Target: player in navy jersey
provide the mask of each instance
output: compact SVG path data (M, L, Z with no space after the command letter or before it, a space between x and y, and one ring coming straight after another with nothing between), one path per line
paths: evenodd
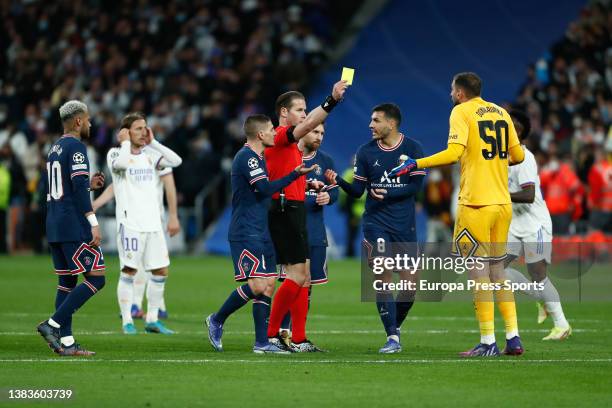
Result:
M310 302L312 286L324 284L328 282L326 255L328 243L324 220L324 206L336 203L338 196L338 190L337 185L325 187L319 192L312 189L306 191L305 203L306 215L306 224L310 258L306 260L307 280L304 285L309 288L308 299L309 299L308 310L310 309ZM327 154L319 149L323 139L325 129L323 124L320 124L297 143L303 154L303 161L306 166L318 166L310 175L308 181L318 181L325 184L325 170L330 169L335 170L332 158ZM309 341L300 343L291 343L292 348L297 351L322 351ZM284 342L290 335L290 313L287 313L281 325L280 335ZM281 265L281 278L284 278L284 270Z
M418 142L403 135L398 129L401 122L401 111L396 104L386 103L373 107L370 125L373 139L359 148L356 157L353 183L351 184L340 178L334 170L327 170L326 177L329 184L337 184L348 194L356 198L361 197L364 191L368 190L365 212L363 218L364 245L368 253L368 259L379 256L391 256L390 247L394 242L396 248L402 244L417 242L415 219L415 195L421 190L425 174L424 170L417 170L403 176L389 177L389 172L404 160L423 157L422 147ZM379 351L383 353L395 353L401 351L399 329L413 304L414 293L407 291L399 293L396 300L391 292L377 291L377 307L387 335L387 342ZM383 282L392 282L392 273L388 271L382 275ZM399 273L402 280L411 280L410 271L403 271ZM410 251L415 250L404 245Z
M46 231L56 273L59 279L56 295L55 312L49 319L42 322L37 326L37 330L55 352L63 356L90 356L96 353L83 349L72 337L72 316L86 301L103 288L105 281L105 269L103 255L100 246L101 238L99 226L92 208L89 190L103 187L104 179L102 173L97 173L89 180L89 162L85 145L81 140L89 138L90 121L87 106L79 101L71 100L60 107L59 112L64 128L64 134L49 150L47 162L47 177L48 181ZM84 274L84 281L77 286L78 274Z
M232 216L228 235L234 266L234 279L239 282L248 282L233 291L218 311L206 318L209 341L216 351L223 351L221 338L225 321L230 315L252 299L256 341L252 350L256 353L276 353L287 354L287 352L269 343L267 333L267 321L270 312L271 296L273 292L277 275L275 254L268 227L268 211L272 194L314 169L301 164L288 174L270 183L263 155L264 148L273 146L276 132L269 117L262 115L251 115L245 121L244 130L248 143L235 155L231 170L232 198Z

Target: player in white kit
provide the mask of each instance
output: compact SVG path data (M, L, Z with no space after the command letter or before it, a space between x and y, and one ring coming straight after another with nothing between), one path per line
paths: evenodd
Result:
M179 233L181 228L178 216L176 187L171 166L157 171L160 182L157 184L160 209L162 216L162 224L167 226L166 230L169 236L172 237ZM142 304L147 284L151 276L151 272L145 270L142 263L137 269L133 282L133 298L131 301L131 314L133 319L138 319L143 318ZM93 201L92 208L96 211L110 201L114 199L114 190L112 182L107 187L101 195ZM168 317L164 296L161 300L158 316L161 320ZM165 193L168 206L168 213L167 217L163 217L165 214L163 199L164 191ZM119 301L128 301L126 298Z
M162 224L166 225L166 229L169 236L172 237L179 233L181 228L178 217L177 208L177 199L176 188L172 168L168 167L158 171L160 182L158 185L158 193L160 209L162 216ZM142 305L143 299L146 287L151 277L151 273L147 271L141 266L134 277L134 290L131 311L133 317L143 318ZM165 301L165 297L162 297L158 315L160 319L164 319L168 317ZM168 208L168 213L166 218L163 200L164 191L165 192Z
M506 275L512 282L527 283L532 282L520 272L507 266L515 259L523 254L528 272L534 282L539 282L539 288L521 291L535 298L538 302L538 323L542 323L549 314L553 318L554 326L552 330L543 340L563 340L571 335L572 330L564 315L557 290L553 284L547 276L547 267L551 262L552 240L552 224L550 215L540 189L540 182L537 166L534 155L524 146L524 142L529 135L531 127L529 119L522 111L512 111L510 113L525 153L525 158L522 163L510 167L508 176L509 190L512 202L513 216L509 230L507 242Z
M123 118L118 138L121 144L121 148L113 148L108 152L107 163L112 175L116 206L118 232L117 243L121 268L121 273L117 291L121 312L124 333L132 334L136 332L131 315L134 276L140 265L152 275L147 287L148 306L145 331L153 333L173 334L157 317L162 301L169 263L168 251L162 226L162 215L159 200L159 170L168 167L178 167L182 161L178 155L154 139L151 129L147 127L144 115L137 113L132 113Z

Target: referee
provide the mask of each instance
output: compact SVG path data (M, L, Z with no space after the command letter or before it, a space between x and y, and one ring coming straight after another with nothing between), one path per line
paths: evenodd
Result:
M306 176L301 176L278 193L274 194L269 214L269 229L274 244L277 260L285 272L286 277L274 298L268 328L268 336L271 342L281 348L290 349L281 339L278 334L281 322L287 311L291 312L294 337L293 342L299 346L290 351L316 349L305 337L306 320L308 309L308 294L310 283L309 272L306 267L306 261L309 257L304 205L306 185ZM324 122L328 115L343 97L348 85L346 81L340 81L333 85L332 93L321 104L306 115L306 101L304 95L296 91L290 91L278 96L275 107L279 120L273 147L266 148L264 152L270 181L280 178L302 163L303 153L299 150L296 142ZM311 188L318 189L322 185L312 185Z

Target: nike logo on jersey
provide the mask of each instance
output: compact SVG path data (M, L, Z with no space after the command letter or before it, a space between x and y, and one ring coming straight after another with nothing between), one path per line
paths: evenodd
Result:
M377 159L373 165L373 167L378 166L380 167L381 166L378 162L378 161Z

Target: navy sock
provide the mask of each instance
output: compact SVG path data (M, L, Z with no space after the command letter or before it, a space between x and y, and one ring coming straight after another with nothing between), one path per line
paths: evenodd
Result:
M281 323L280 327L283 329L291 329L291 315L289 310L285 315Z
M395 302L396 310L396 327L400 327L403 323L412 307L414 303L415 291L410 291L408 292L401 292L397 295L396 304Z
M253 316L255 327L255 333L256 343L261 344L266 344L268 341L267 328L268 330L268 323L270 312L271 298L265 295L261 294L253 300Z
M240 287L239 287L230 294L217 313L215 313L214 318L217 322L223 324L228 317L237 310L244 306L251 299L255 298L254 294L248 284L246 284Z
M58 275L58 283L56 296L55 303L55 310L57 310L75 287L76 287L78 280L78 276L74 275ZM60 331L60 337L72 336L72 315L70 315L65 324L61 326Z
M384 326L387 336L397 335L396 322L396 308L394 302L393 293L383 292L381 293L377 293L376 296L377 301L376 303L380 318Z
M61 326L68 324L73 314L90 298L103 288L105 283L105 276L89 276L79 285L74 288L69 294L51 318Z

